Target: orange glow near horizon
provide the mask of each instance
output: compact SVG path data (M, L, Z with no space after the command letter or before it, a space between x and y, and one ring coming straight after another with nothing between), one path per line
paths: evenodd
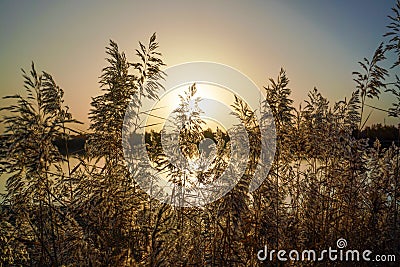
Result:
M308 1L285 3L281 1L203 1L199 2L175 1L162 1L142 2L132 1L113 4L100 0L94 5L89 3L53 2L38 1L34 3L0 2L0 34L2 41L0 68L2 74L0 85L2 95L25 94L20 68L28 69L32 59L40 70L44 70L53 75L55 80L65 91L65 103L76 118L85 124L76 127L85 131L89 124L88 113L90 109L91 98L102 93L98 83L102 68L107 66L105 49L109 39L116 41L129 60L136 61L135 52L139 40L146 44L153 31L157 33L157 39L167 67L191 61L212 61L232 66L250 77L260 88L267 85L269 78L275 78L281 67L286 68L296 107L307 98L308 92L316 86L331 103L350 97L355 87L351 73L359 68L357 62L365 57L370 58L385 30L386 16L390 14L391 2L368 3L360 6L353 3L337 3ZM371 100L370 104L385 108L391 105L392 97L388 94L382 94L379 102ZM371 123L383 122L385 114L374 110L370 119ZM386 118L386 123L397 124L398 119ZM2 99L1 107L10 103ZM363 12L354 12L360 8ZM366 17L357 17L361 13Z

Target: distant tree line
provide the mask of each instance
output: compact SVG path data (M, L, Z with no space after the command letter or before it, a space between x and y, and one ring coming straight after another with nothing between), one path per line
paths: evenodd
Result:
M383 148L387 148L391 146L393 142L397 147L399 144L399 128L394 125L384 125L377 123L379 124L372 124L371 126L367 126L361 131L354 131L353 136L360 139L368 139L368 143L371 148L374 142L378 139ZM69 154L78 154L85 155L85 144L90 134L83 134L81 135L76 135L70 136L68 140L62 139L56 139L53 143L58 149L61 154L65 156L67 153L67 148ZM146 134L145 141L147 144L151 144L151 142L155 142L159 145L161 145L161 134L153 130ZM209 128L202 132L205 138L209 138L216 142L216 132L214 132ZM225 133L223 133L223 139L227 142L230 140L228 135ZM150 139L150 135L154 135L154 139Z
M359 134L359 138L366 139L368 139L369 145L372 146L375 141L378 140L382 146L382 147L386 148L390 147L393 143L398 146L399 146L399 134L400 130L398 126L392 125L373 124L373 125L365 127Z

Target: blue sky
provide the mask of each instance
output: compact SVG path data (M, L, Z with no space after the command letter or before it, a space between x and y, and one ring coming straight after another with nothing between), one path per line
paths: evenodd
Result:
M307 92L316 86L331 103L350 96L355 87L351 73L359 68L357 63L364 57L370 58L381 41L388 22L387 16L394 1L317 0L287 1L148 1L0 1L0 95L23 93L23 89L20 68L29 68L32 59L40 69L51 73L65 92L66 103L75 117L87 123L91 97L100 94L98 79L105 64L105 48L109 39L114 39L127 54L128 58L134 60L134 51L139 40L146 42L153 32L157 32L161 50L168 66L191 61L213 61L232 66L248 76L260 87L265 86L269 77L276 77L281 66L286 68L296 106L307 97ZM381 100L369 103L387 109L393 98L388 94L381 96ZM374 111L370 122L383 122L385 113ZM386 123L398 123L398 120L386 118Z

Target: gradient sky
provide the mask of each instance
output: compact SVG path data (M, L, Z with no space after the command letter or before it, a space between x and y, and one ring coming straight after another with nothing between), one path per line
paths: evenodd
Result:
M190 61L213 61L229 65L243 72L259 86L266 85L269 77L276 77L281 66L286 69L296 106L307 97L307 92L316 86L331 103L350 96L355 87L351 73L359 68L357 62L365 57L370 58L381 41L388 22L387 16L395 1L338 0L266 1L153 1L0 1L0 92L2 96L24 92L20 68L29 69L32 59L39 69L51 73L57 82L65 90L65 101L76 118L86 123L92 97L100 94L98 78L105 63L105 48L111 39L117 42L131 60L135 60L134 52L139 40L146 43L152 33L156 32L165 61L169 66ZM388 108L392 100L391 95L381 95L381 102L369 102L383 108ZM385 113L374 111L369 121L383 123ZM386 123L399 123L397 119L386 118ZM2 99L1 106L6 104Z

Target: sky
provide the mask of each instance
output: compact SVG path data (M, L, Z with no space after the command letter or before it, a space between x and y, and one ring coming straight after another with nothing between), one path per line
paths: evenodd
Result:
M20 68L29 69L32 60L36 63L37 69L49 72L65 91L65 101L75 118L85 123L82 128L87 129L91 97L101 94L98 83L102 68L106 66L105 49L111 39L117 42L130 60L135 61L135 51L139 41L147 43L152 33L156 32L163 58L167 66L193 61L211 61L232 66L246 75L259 87L266 86L270 77L276 78L281 67L286 69L296 108L306 98L309 91L316 87L332 103L350 96L355 87L351 73L360 69L357 62L365 57L371 58L375 49L383 39L382 34L386 32L387 18L395 1L341 0L330 1L326 0L279 1L275 0L231 1L158 1L16 1L0 0L0 95L24 94L22 78ZM397 124L400 120L386 117L385 112L373 111L368 124L377 123ZM369 104L388 109L393 99L389 94L382 94L380 101L370 101ZM0 106L8 105L1 99Z

